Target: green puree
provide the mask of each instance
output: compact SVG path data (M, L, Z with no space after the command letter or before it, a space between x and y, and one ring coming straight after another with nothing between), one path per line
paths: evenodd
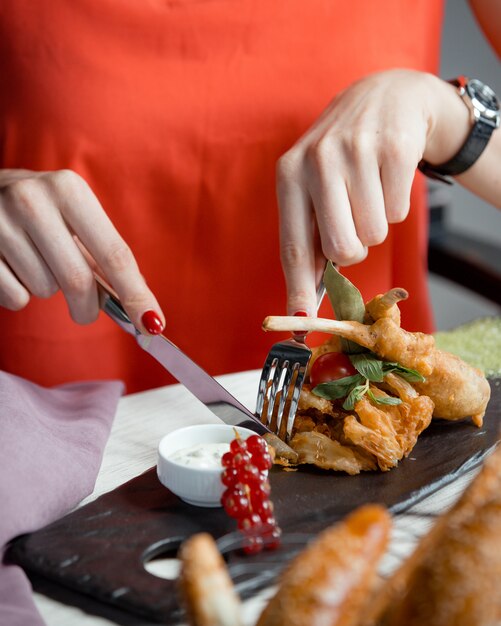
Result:
M448 351L459 356L465 361L483 370L487 377L501 377L501 316L476 320L449 331L444 331L435 333L436 344L439 349Z

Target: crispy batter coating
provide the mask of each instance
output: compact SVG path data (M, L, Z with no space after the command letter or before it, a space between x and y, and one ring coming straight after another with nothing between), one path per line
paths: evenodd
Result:
M357 626L360 615L375 584L377 564L386 547L391 523L389 515L383 507L372 505L360 508L335 526L326 530L288 566L281 578L279 589L264 610L256 626Z
M358 450L353 446L349 447L342 444L326 435L316 431L297 433L292 439L290 443L291 447L298 453L298 464L313 464L321 468L330 470L343 471L351 475L355 475L363 471L378 469L373 457L363 454L363 450Z
M344 434L350 441L373 454L377 459L380 469L387 470L395 466L402 456L400 448L396 439L396 433L387 407L381 409L371 404L364 396L355 406L360 421L353 415L348 416L344 423Z
M282 574L277 592L262 613L256 626L473 626L496 626L501 616L501 596L499 584L501 576L501 445L486 461L478 475L454 507L439 518L429 533L423 537L414 552L385 584L376 588L378 563L387 545L391 524L390 516L383 507L372 505L361 507L341 522L325 531L293 560ZM192 626L238 626L242 624L239 602L224 562L212 538L207 533L194 536L184 544L179 554L183 564L180 587Z
M315 350L308 369L319 355L337 350L340 337L365 347L384 360L397 363L418 371L427 380L411 384L395 373L386 374L383 383L370 383L372 400L364 394L350 413L342 409L342 401L325 399L313 394L308 384L304 384L300 396L290 444L299 454L300 462L308 462L327 468L357 473L376 463L380 470L389 470L412 450L420 433L429 425L432 416L455 420L471 417L475 425L480 426L490 397L490 385L481 371L465 363L458 357L435 348L434 338L430 335L408 332L400 328L400 313L397 302L408 298L406 290L397 288L374 298L366 304L364 323L313 318L281 317L267 317L262 324L265 330L310 330L334 333L337 341L329 340ZM373 397L385 399L387 395L400 398L401 404L393 405L376 402ZM328 445L319 435L332 439L336 445ZM285 420L279 436L285 438Z
M298 411L302 412L314 409L325 415L329 415L335 417L340 417L340 411L335 409L332 401L321 397L311 393L311 388L308 384L304 384L299 397L298 406Z
M371 326L352 321L341 321L318 318L283 316L270 316L264 319L263 330L290 331L296 330L317 331L335 334L358 344L372 351L382 358L391 361L397 361L403 365L418 370L424 377L433 371L433 359L431 353L434 347L434 341L433 336L417 332L413 334L402 329L389 317L383 317L377 320Z
M263 436L268 445L268 449L272 457L274 464L277 464L285 466L296 465L298 462L298 454L282 440L273 433L267 433Z
M372 625L387 626L494 626L501 615L501 446L489 458L476 478L455 506L438 520L430 532L422 539L414 553L400 568L381 592L371 608L372 615L363 622L364 626Z
M433 373L422 383L414 383L418 392L429 396L433 399L435 406L434 416L450 420L462 419L471 416L475 425L480 427L483 422L483 418L490 396L491 391L490 386L482 371L466 363L456 355L436 349L433 352Z
M224 561L212 537L208 533L195 534L182 544L179 555L182 564L179 582L179 588L182 604L186 609L191 626L243 626L240 601L235 591Z
M385 376L385 385L392 394L401 398L401 404L395 406L374 404L367 396L363 396L355 406L354 412L349 412L342 409L340 403L320 398L311 392L311 388L307 383L303 386L294 427L294 435L289 445L299 454L299 463L313 463L322 468L343 471L353 474L376 468L386 471L397 465L400 460L412 450L420 433L428 426L432 417L433 403L427 396L419 396L412 386L398 375L392 373ZM387 392L371 384L370 389L375 397L387 397ZM320 435L332 439L337 445L329 445Z
M379 468L384 471L396 466L398 462L412 450L420 433L428 426L431 420L433 409L433 403L427 396L419 396L396 406L374 405L365 396L354 406L360 421L351 415L345 420L344 431L346 437L355 444L374 454L378 461ZM386 395L383 391L371 386L374 396L382 396Z
M426 381L415 385L419 392L430 397L435 405L434 416L452 420L457 420L472 417L475 424L480 427L490 396L490 386L482 372L453 355L435 348L434 339L431 335L408 332L402 329L389 317L380 317L371 326L350 321L341 321L313 318L279 317L267 317L262 325L265 330L320 330L324 332L331 332L367 348L383 359L398 362L405 366L416 370L426 377Z
M399 288L394 288L384 294L377 295L371 300L366 303L365 307L366 311L364 319L364 324L370 324L383 317L389 317L396 324L400 326L401 319L400 310L397 305L397 302L408 299L408 293L405 289Z

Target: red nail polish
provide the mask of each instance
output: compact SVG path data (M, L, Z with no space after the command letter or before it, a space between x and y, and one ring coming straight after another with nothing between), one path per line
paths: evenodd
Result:
M161 333L164 327L162 322L159 316L156 312L152 310L147 310L143 315L141 319L143 325L149 334L153 335L157 335Z
M305 336L308 334L308 331L293 331L294 338L299 341L304 341ZM302 311L296 311L293 316L302 317L307 317L308 313L306 311L300 310Z

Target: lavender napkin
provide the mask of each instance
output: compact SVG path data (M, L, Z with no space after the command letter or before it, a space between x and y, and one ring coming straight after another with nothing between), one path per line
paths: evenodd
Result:
M47 389L0 371L0 557L6 544L18 535L36 530L67 513L92 491L120 396L124 389L123 383L115 381L78 383ZM32 600L30 583L19 567L1 562L0 567L0 624L11 626L38 626L44 624Z

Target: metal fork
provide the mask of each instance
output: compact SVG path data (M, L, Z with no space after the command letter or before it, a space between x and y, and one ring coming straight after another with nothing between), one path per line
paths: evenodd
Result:
M267 427L285 441L289 440L291 435L296 411L308 364L312 354L310 349L305 342L305 335L293 334L291 339L278 342L271 347L263 367L259 384L256 408L256 413ZM322 302L325 294L325 287L322 279L317 290L317 312Z

